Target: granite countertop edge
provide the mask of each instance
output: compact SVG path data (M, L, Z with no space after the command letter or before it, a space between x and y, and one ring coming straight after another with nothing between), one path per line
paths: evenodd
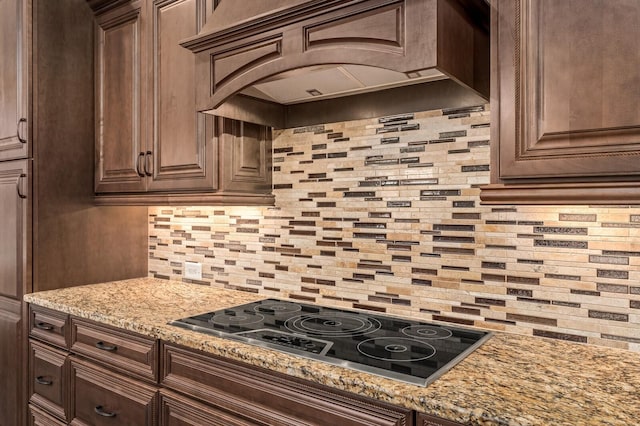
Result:
M171 320L263 299L268 296L145 277L28 294L23 298L26 302L162 340L293 376L469 425L506 425L510 426L555 425L632 425L640 415L640 354L623 350L496 332L492 338L429 386L422 387L318 361L179 328L168 324Z

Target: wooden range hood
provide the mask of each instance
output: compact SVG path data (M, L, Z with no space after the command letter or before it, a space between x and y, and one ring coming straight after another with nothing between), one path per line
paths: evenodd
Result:
M199 34L180 44L196 53L196 110L282 128L338 119L349 119L403 112L420 107L426 109L458 107L487 102L489 95L489 6L482 0L262 0L244 1L222 0ZM360 88L362 93L385 88L377 94L354 95L344 102L343 93L330 87L323 97L332 99L302 104L298 98L295 102L282 102L266 96L259 96L261 86L272 84L272 92L285 91L301 82L308 83L309 93L317 92L314 79L321 75L332 75L331 67L338 68ZM384 84L375 83L370 87L360 81L374 80L371 75L383 75ZM348 117L329 115L326 111L342 111L351 110ZM354 78L350 71L362 72L365 78ZM383 73L370 73L366 70L383 70ZM325 83L326 88L334 78L329 77ZM346 94L353 94L355 90L346 90ZM430 80L439 80L434 83L423 83Z

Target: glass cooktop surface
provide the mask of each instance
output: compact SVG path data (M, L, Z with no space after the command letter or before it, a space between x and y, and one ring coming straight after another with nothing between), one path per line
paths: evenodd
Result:
M422 386L428 385L491 337L491 333L439 324L422 322L366 312L345 310L276 299L267 299L173 321L169 324L196 331L289 353Z

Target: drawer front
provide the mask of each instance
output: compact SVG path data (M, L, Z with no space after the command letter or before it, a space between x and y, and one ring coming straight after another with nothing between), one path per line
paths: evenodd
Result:
M29 305L29 320L30 336L40 339L58 347L65 348L69 348L69 315L64 313L37 306Z
M217 409L229 413L252 424L269 426L312 425L335 426L413 426L414 414L412 410L387 404L300 380L295 379L263 369L183 348L163 344L162 355L163 362L161 385L176 390L208 404L215 404Z
M71 351L104 363L139 378L157 383L158 371L158 344L155 340L103 325L76 318L71 318Z
M67 353L30 339L29 343L30 365L31 365L29 386L30 402L63 420L68 420L67 398L69 378L68 371Z
M153 426L157 424L157 388L127 377L114 373L73 356L70 359L70 367L72 371L70 411L73 425L116 426Z
M254 426L256 423L251 423L209 406L202 404L169 391L162 389L160 392L160 426L167 426Z
M29 426L65 426L67 423L61 421L51 416L44 411L35 406L31 405L29 407L30 411L29 422Z
M460 423L444 419L434 416L422 413L418 413L417 416L416 426L464 426Z

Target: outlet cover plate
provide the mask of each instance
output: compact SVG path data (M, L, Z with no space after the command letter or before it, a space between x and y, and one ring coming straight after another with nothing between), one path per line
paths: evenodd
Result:
M202 264L198 262L185 261L184 270L184 277L187 279L202 279Z

